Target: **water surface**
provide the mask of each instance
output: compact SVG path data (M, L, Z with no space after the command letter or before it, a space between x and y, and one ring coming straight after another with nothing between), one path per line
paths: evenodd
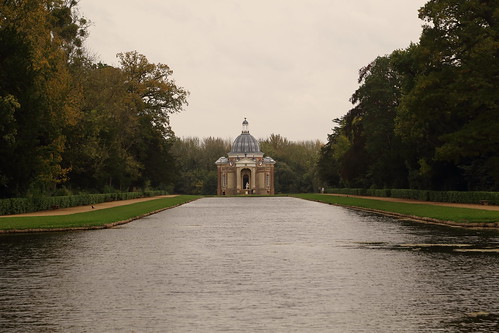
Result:
M293 198L205 198L113 229L81 232L16 235L0 236L0 332L334 332L487 332L499 330L499 255L492 252L471 252L499 247L498 232L464 230L420 224Z

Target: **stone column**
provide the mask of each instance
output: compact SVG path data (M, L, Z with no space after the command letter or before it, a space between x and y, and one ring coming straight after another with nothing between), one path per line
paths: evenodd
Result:
M235 187L236 193L234 194L238 194L242 193L240 192L242 188L241 168L239 167L237 168L236 169L236 189Z
M256 183L256 169L255 167L251 167L250 170L250 188L251 190L255 190L255 194L257 192Z
M217 168L218 179L217 186L217 195L219 195L219 197L222 193L221 185L222 181L221 176L222 175L221 170L221 166L218 165Z

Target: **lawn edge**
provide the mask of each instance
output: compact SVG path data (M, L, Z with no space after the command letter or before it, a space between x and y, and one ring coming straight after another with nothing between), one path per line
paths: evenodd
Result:
M499 222L460 222L436 219L435 218L415 216L375 209L369 208L331 203L315 199L309 199L307 198L295 197L300 199L327 204L335 206L348 208L354 210L373 213L397 218L403 220L407 220L421 223L438 225L450 227L470 229L474 229L499 230Z
M194 198L194 199L181 203L172 206L166 207L159 209L146 213L124 220L93 226L70 227L46 228L41 228L19 229L0 229L0 234L23 233L29 233L52 232L81 231L90 230L96 230L109 229L121 225L129 223L135 220L139 219L170 209L175 208L194 201L200 198Z

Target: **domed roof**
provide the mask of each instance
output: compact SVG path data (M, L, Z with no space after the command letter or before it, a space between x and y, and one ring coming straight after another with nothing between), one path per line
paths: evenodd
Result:
M261 153L259 144L257 140L249 133L247 120L245 118L242 124L243 128L242 132L235 140L232 146L232 149L230 153L235 154L250 154Z
M243 154L261 153L258 141L250 134L248 133L241 133L235 140L232 146L232 149L230 153Z

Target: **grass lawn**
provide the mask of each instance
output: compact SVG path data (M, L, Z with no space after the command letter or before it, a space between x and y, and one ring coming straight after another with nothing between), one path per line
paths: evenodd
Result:
M19 217L0 217L0 230L16 230L39 229L70 228L101 226L112 223L136 218L152 212L170 207L188 202L199 198L199 196L180 195L180 196L156 199L127 205L97 210L88 212L57 216L41 216Z
M442 206L396 202L391 202L379 200L329 195L315 194L297 194L292 196L304 199L345 206L350 206L377 210L396 213L411 216L432 218L444 221L451 221L461 223L488 223L499 222L499 211L493 211L476 209Z

